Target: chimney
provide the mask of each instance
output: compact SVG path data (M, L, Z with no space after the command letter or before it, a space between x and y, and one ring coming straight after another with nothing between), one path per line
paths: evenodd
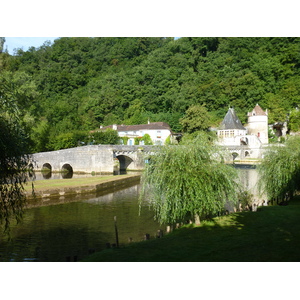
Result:
M113 124L112 127L113 130L117 130L117 125L115 124Z

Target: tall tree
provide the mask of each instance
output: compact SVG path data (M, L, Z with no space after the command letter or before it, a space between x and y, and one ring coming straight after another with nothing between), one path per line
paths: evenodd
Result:
M142 176L142 187L141 200L145 199L150 202L155 212L155 217L162 223L167 223L172 224L189 220L195 220L196 223L200 222L200 217L210 214L214 214L223 210L226 202L230 202L235 203L237 196L236 170L232 167L221 162L222 156L216 145L212 142L207 134L203 133L193 140L178 146L164 146L160 148L158 153L152 156Z
M197 105L192 105L186 112L185 116L180 120L180 124L182 125L183 131L188 133L192 133L196 131L207 131L210 125L210 118L207 110L205 106Z
M2 77L0 81L0 222L5 224L4 225L5 230L9 229L10 219L14 216L19 221L22 216L26 200L24 192L24 186L33 174L33 166L30 162L30 158L28 154L28 139L25 131L21 123L21 115L17 100L19 94L14 88L14 84L5 77Z

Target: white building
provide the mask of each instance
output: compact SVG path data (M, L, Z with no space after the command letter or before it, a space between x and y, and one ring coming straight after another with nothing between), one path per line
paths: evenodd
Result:
M257 104L256 104L255 108L250 112L248 114L248 125L247 127L249 136L250 135L254 135L258 137L262 144L268 144L268 114L267 110L263 111L261 107Z
M237 116L233 108L229 108L229 109L222 122L218 131L217 132L219 143L222 145L241 145L242 141L245 140L241 137L245 137L247 134L247 130L243 126L241 122Z
M217 133L218 137L218 144L225 146L233 153L235 153L238 155L238 159L253 158L257 159L262 157L263 150L263 146L268 144L268 114L262 110L260 106L257 104L251 113L248 113L248 124L245 128L239 119L236 114L233 108L229 108L229 109L223 120Z
M119 137L128 137L127 145L135 145L135 138L142 138L145 134L149 135L154 145L164 145L166 140L172 133L170 126L164 122L156 122L152 123L148 122L148 124L132 125L112 125L100 128L103 130L109 128L113 128L111 129L117 130ZM140 142L141 145L144 144L142 140Z

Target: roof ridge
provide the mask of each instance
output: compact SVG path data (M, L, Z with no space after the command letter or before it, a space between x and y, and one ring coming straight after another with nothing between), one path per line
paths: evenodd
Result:
M156 130L163 129L167 129L171 131L171 129L168 123L164 122L152 122L154 123L143 124L125 125L123 124L119 125L115 125L117 129L117 131L124 131L137 130L141 130L146 129L144 130L150 129L154 129L152 130L158 129ZM108 128L112 128L115 126L113 125L109 125L99 129L104 130Z

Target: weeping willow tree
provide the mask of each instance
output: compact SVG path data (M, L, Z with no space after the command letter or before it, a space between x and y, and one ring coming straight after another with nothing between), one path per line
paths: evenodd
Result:
M160 223L173 224L190 220L200 224L200 217L210 214L214 214L224 210L225 203L231 202L236 203L238 185L236 180L237 176L236 170L231 166L227 165L222 162L222 155L219 149L207 134L199 134L194 140L187 141L183 144L177 145L162 146L156 154L151 157L150 162L146 167L142 177L142 189L140 201L149 201L155 212L155 217Z
M293 198L296 192L300 191L300 137L295 136L288 139L285 145L273 146L269 149L258 169L260 177L259 185L259 189L267 194L268 199L277 201L277 203L289 199Z

